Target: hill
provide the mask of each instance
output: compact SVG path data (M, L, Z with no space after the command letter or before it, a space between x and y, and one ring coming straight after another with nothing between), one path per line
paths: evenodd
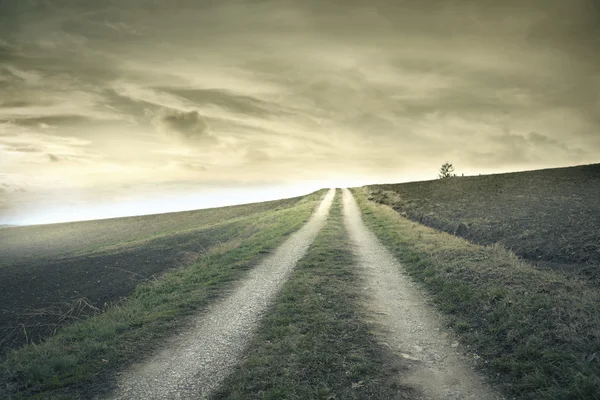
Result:
M156 279L168 271L191 265L215 249L233 247L245 240L250 240L285 223L287 214L296 218L284 228L293 231L299 222L310 214L312 203L322 194L318 192L311 195L275 201L201 210L101 220L8 228L0 230L0 356L26 343L36 343L53 334L62 326L100 312L108 306L129 295L140 283Z
M434 228L460 236L478 244L488 245L499 243L540 268L553 268L596 283L600 282L600 163L572 167L467 177L457 177L428 181L397 184L373 185L365 187L370 200L387 205L412 220Z
M290 206L296 203L299 198L288 199L208 209L108 219L14 227L0 231L0 266L23 262L32 262L42 259L50 259L83 253L111 246L123 244L198 228L264 211Z

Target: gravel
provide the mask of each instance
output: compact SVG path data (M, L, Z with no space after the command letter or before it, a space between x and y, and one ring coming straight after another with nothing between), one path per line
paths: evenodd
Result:
M336 191L332 189L328 193L311 219L259 265L250 271L248 275L231 294L211 307L204 313L198 316L193 328L168 340L160 350L143 363L135 364L121 375L115 395L109 398L118 399L200 399L208 398L229 373L239 360L260 319L290 274L298 260L303 256L324 224Z
M409 371L403 371L400 380L405 384L413 387L422 394L421 399L459 399L498 400L503 398L487 385L482 377L474 370L473 355L465 355L452 333L445 328L442 317L428 304L427 299L414 282L402 271L402 267L364 224L361 218L359 209L354 198L348 189L344 189L343 194L345 224L353 242L361 274L363 278L367 310L375 327L375 333L382 344L390 349L408 365Z

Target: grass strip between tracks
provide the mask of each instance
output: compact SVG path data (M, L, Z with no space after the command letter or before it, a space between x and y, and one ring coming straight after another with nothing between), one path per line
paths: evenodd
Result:
M525 263L501 246L479 246L462 239L407 220L389 207L368 201L364 189L352 189L366 224L405 267L406 271L429 290L438 308L449 316L449 324L471 350L478 363L507 394L524 399L600 399L600 292L582 282L551 271L540 271Z
M410 398L410 390L402 387L393 380L401 366L398 361L384 351L369 332L358 304L361 288L348 238L344 229L341 214L340 194L338 190L328 221L296 268L278 296L272 308L265 316L241 363L214 397L218 399L381 399Z
M12 351L0 365L0 398L88 398L110 387L111 377L116 371L130 364L158 343L161 338L185 327L186 317L197 313L218 297L247 271L258 263L264 254L274 249L306 222L324 195L324 190L303 198L294 207L251 215L246 222L247 235L245 239L226 242L209 251L202 259L190 266L167 273L155 281L139 285L131 296L101 314L65 327L54 336L39 344L27 345L20 349ZM232 237L240 237L239 232L232 232Z

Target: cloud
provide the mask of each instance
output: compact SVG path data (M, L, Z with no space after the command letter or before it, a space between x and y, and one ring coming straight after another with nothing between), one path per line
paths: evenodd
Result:
M235 184L273 179L316 179L337 174L343 179L435 176L436 165L448 159L461 169L501 171L597 161L600 147L600 54L597 50L600 26L594 0L468 1L313 0L204 2L177 0L167 3L153 0L103 1L51 0L0 1L0 173L13 173L34 192L41 187L85 186L90 188L147 181L202 182L217 178Z
M535 132L530 132L527 136L527 140L531 143L536 145L540 147L556 147L568 150L568 147L562 143L559 143L558 141L548 137L548 136Z
M8 151L27 153L35 153L44 152L42 151L44 150L37 146L31 145L18 145L14 146L10 145L5 145L5 149L10 150Z
M194 142L213 143L217 141L209 131L209 127L205 119L196 111L180 111L172 109L167 109L160 112L152 121L159 130L168 137L175 138L187 142Z
M63 126L73 125L74 126L87 124L95 120L82 115L62 115L58 114L54 115L35 117L26 116L22 118L13 118L4 120L4 122L11 122L16 125L32 127L38 127L47 128L54 125ZM1 119L0 122L3 122Z
M269 156L266 152L259 149L247 149L246 152L245 157L247 161L251 164L252 164L263 162L271 160Z
M56 156L52 154L48 153L47 155L49 160L52 162L59 162L60 160L61 159Z
M233 113L251 116L264 117L269 117L275 114L278 115L286 113L284 107L268 101L263 100L257 97L236 93L230 90L222 89L213 89L164 87L156 89L164 92L169 93L188 100L199 106L216 106Z
M490 135L487 149L477 150L468 150L463 153L463 161L476 165L485 165L489 167L522 167L532 162L537 162L541 165L552 165L548 156L552 154L552 162L562 165L567 164L577 164L586 155L582 149L571 145L567 145L546 135L535 132L523 133L515 133L506 131L500 134Z

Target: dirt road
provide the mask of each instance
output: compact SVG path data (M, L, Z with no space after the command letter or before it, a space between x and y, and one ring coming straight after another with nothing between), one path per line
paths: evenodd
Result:
M428 305L424 296L410 279L403 273L400 265L363 223L356 201L348 189L344 189L344 213L345 223L354 244L360 271L365 283L364 292L367 299L366 306L377 330L376 334L382 343L409 363L411 372L400 377L402 383L415 387L422 395L422 399L455 399L498 400L502 398L484 383L483 379L473 369L473 363L462 354L459 345L445 328L439 315Z
M198 317L194 328L166 342L162 349L144 363L136 364L121 376L117 393L111 398L118 399L199 399L206 398L228 374L233 366L237 363L262 314L267 308L287 278L297 262L304 254L324 224L334 197L335 190L330 190L314 214L304 227L294 234L270 256L250 272L245 280L241 282L231 294Z

